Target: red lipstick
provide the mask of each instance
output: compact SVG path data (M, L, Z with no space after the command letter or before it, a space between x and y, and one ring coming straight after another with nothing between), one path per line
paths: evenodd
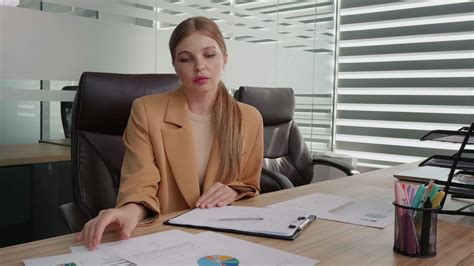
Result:
M199 85L203 85L206 84L209 78L204 76L200 76L196 78L192 81L195 83Z

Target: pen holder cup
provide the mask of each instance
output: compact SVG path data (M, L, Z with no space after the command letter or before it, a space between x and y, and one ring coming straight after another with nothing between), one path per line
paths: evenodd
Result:
M406 256L425 258L436 256L437 226L437 220L439 208L417 208L404 206L393 202L395 206L395 219L394 242L393 251Z

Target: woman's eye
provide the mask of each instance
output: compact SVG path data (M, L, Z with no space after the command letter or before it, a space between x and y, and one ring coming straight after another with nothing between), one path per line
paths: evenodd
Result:
M188 58L180 58L179 61L185 63L190 61L192 59Z
M215 56L215 54L208 54L204 56L207 58L211 58Z

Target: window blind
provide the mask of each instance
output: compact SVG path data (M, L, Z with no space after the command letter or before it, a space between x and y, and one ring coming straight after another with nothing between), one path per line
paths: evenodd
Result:
M360 165L379 168L420 160L434 154L451 155L459 148L459 144L428 142L422 142L418 139L430 130L439 129L456 130L474 121L474 2L453 0L447 1L340 0L339 24L337 103L336 131L335 138L337 152L358 157Z

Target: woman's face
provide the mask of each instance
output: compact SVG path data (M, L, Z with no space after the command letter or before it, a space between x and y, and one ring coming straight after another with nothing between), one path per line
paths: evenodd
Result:
M195 32L181 41L176 48L173 65L177 74L184 86L189 92L194 93L216 92L217 87L220 80L222 71L226 65L227 59L227 55L222 52L215 40L199 32Z

